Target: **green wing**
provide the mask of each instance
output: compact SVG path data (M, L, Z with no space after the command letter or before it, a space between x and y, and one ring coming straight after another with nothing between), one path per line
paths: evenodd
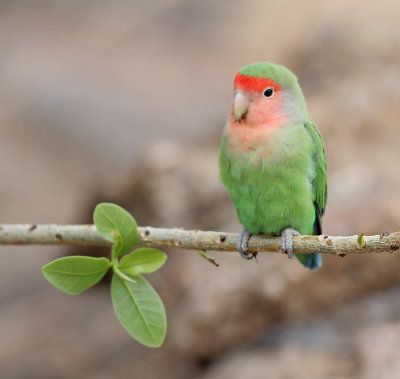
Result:
M320 234L322 233L321 228L321 219L325 209L327 198L327 188L326 165L326 160L324 146L322 137L316 125L311 122L305 123L305 128L311 137L314 145L313 158L315 176L312 181L313 192L314 196L314 203L316 211L316 218L315 233Z

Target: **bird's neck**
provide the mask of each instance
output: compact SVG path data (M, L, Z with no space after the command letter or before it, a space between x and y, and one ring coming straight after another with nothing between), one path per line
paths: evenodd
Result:
M251 125L243 120L240 124L235 119L232 123L231 119L225 126L225 133L229 143L230 148L240 153L244 153L256 150L259 146L266 146L271 143L271 141L283 124L278 124L269 123L265 124Z

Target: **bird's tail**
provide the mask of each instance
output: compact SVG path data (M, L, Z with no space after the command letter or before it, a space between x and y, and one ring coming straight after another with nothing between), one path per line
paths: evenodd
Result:
M322 266L322 258L320 253L313 253L311 254L295 254L298 260L306 267L314 271L318 269ZM322 217L320 209L317 203L315 201L314 204L316 214L313 233L315 235L322 235L322 230L321 217Z
M321 253L313 253L311 254L295 254L296 258L306 267L312 270L316 270L320 268L322 265L322 258L320 254Z

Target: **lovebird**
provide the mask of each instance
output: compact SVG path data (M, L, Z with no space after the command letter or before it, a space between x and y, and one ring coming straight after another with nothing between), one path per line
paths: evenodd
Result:
M248 259L256 256L247 250L250 236L254 234L281 235L282 249L290 259L294 256L307 268L315 270L322 266L321 254L293 254L293 236L317 234L322 234L321 223L327 199L326 161L323 140L317 127L310 119L303 94L296 76L284 66L268 62L258 62L243 67L236 75L234 82L234 97L230 114L222 134L219 156L220 179L229 192L236 210L238 218L243 227L239 235L237 249L242 257Z

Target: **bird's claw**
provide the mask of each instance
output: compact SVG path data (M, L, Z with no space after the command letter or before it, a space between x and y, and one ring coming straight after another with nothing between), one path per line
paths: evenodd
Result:
M289 259L293 258L294 254L293 249L293 237L301 234L299 232L295 230L290 228L287 228L282 231L281 236L281 243L283 252L287 255Z
M240 232L239 235L237 243L237 249L240 254L242 258L249 260L253 258L257 255L248 251L248 242L251 235L247 228L243 227Z

